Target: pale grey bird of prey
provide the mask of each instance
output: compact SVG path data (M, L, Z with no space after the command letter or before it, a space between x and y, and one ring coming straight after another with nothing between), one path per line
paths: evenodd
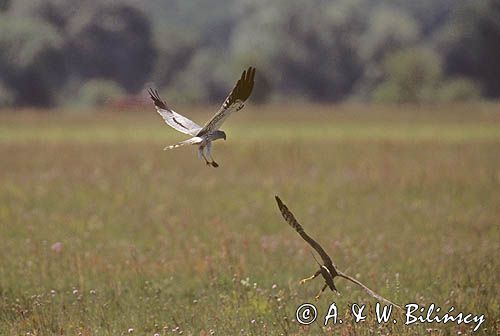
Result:
M212 142L219 139L227 140L225 132L219 129L228 116L234 112L241 110L244 106L245 101L249 98L254 86L255 68L251 67L244 71L231 92L215 115L202 127L191 120L173 111L160 97L157 90L149 89L149 93L156 107L157 111L163 118L167 124L178 131L192 136L191 138L173 145L165 147L164 150L176 148L186 145L197 145L199 154L205 160L206 164L215 167L219 166L214 160L211 155L211 150ZM207 159L207 155L210 160Z
M308 281L313 279L320 275L324 278L325 283L321 290L315 298L318 299L323 291L328 287L333 291L338 292L333 280L338 276L346 279L356 284L365 290L370 296L395 306L400 309L402 309L399 305L395 304L376 293L362 283L348 275L339 271L334 264L329 256L321 246L319 243L318 243L306 233L293 214L281 200L278 196L275 196L279 209L282 215L289 225L296 230L299 234L320 256L324 264L323 266L316 261L321 268L312 276L301 280L300 283L303 284Z

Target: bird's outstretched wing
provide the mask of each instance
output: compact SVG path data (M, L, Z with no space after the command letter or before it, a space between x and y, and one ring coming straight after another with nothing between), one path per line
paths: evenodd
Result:
M330 257L318 243L308 235L307 235L302 227L298 222L292 213L287 207L281 200L278 196L275 196L277 203L282 215L289 225L293 227L300 235L309 245L316 250L321 257L325 265L330 265L335 267Z
M352 282L358 285L364 289L369 295L377 299L385 302L389 304L393 305L402 310L402 307L381 296L373 291L369 288L357 280L344 273L337 271L338 275L339 276L351 281Z
M191 120L177 113L168 107L164 101L160 97L157 90L149 89L148 92L155 105L157 111L162 117L167 124L178 131L190 135L195 136L201 130L201 126L197 124Z
M250 67L247 70L243 71L242 75L229 95L225 100L218 112L206 123L198 135L201 135L212 132L220 128L221 125L230 114L243 108L244 107L244 103L249 97L253 89L256 68Z

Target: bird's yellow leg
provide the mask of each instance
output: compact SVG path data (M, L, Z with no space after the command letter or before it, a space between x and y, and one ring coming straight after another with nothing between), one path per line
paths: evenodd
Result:
M308 281L312 280L318 276L321 272L319 269L315 274L310 277L300 280L299 284L303 284Z
M319 300L320 297L323 291L327 288L327 284L326 283L317 295L316 295L315 299L318 300Z

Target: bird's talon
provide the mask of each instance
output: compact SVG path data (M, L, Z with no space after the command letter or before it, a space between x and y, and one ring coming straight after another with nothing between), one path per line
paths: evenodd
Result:
M303 279L299 281L299 285L300 283L301 285L306 283L307 280L305 279Z
M211 163L212 166L216 168L220 166L214 161Z

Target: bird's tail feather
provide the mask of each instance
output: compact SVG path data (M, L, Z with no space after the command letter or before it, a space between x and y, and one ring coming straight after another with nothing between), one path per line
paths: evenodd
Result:
M183 146L188 145L195 144L200 142L200 139L196 137L194 137L189 139L188 139L175 144L171 145L165 147L164 150L174 149Z

